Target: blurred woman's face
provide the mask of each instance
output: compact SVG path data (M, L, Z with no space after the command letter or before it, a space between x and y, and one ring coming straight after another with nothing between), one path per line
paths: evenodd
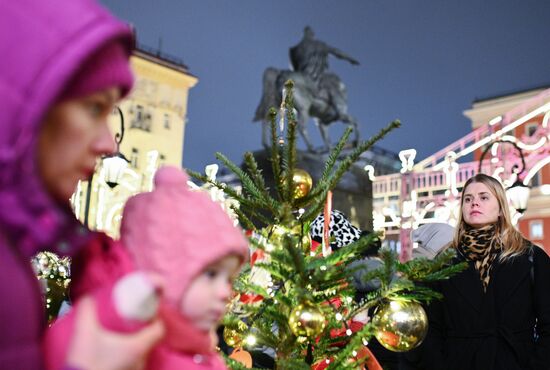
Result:
M56 199L63 202L67 201L75 190L78 181L90 178L94 171L97 158L103 155L111 153L115 150L115 144L108 125L108 117L120 97L120 92L118 88L114 87L84 97L60 102L51 109L43 122L38 142L38 166L39 172L49 193Z
M500 213L500 209L498 201L496 197L487 186L479 182L473 182L467 186L463 193L462 208L462 212L463 220L469 225L475 228L480 228L496 222Z

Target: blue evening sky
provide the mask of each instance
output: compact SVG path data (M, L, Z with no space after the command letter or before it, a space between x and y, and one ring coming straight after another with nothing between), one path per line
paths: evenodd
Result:
M333 57L329 60L330 67L347 86L349 113L359 119L361 138L366 139L397 117L404 124L377 145L395 152L412 147L418 150L417 159L422 159L467 134L471 129L469 122L462 114L475 100L550 85L550 0L317 0L101 0L110 10L136 27L139 42L179 57L200 80L190 92L183 162L184 167L202 171L205 165L215 162L214 152L220 151L239 164L244 151L261 149L261 126L251 121L262 92L262 75L265 67L288 68L288 48L299 42L304 27L310 24L318 38L358 59L362 65L354 66ZM342 123L336 123L330 128L334 142L342 132ZM309 129L317 145L321 144L316 128L310 122Z

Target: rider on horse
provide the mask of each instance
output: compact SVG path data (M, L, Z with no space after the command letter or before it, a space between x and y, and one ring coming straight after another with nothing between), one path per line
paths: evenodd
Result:
M353 65L359 65L358 61L347 55L338 49L329 45L322 41L316 39L313 31L308 25L304 30L304 34L302 40L296 45L289 50L290 59L292 66L295 71L299 71L312 78L315 83L319 83L328 68L328 58L329 54L341 59L349 61Z
M318 124L322 138L325 144L325 150L330 150L330 141L328 135L328 126L335 121L340 121L353 127L355 136L354 143L359 139L356 120L347 113L347 95L345 86L337 75L328 71L328 58L330 54L340 59L346 60L354 65L359 64L356 60L336 48L328 45L322 41L315 39L313 31L309 26L304 29L304 34L302 40L289 50L290 58L293 70L280 70L270 67L265 70L263 80L263 95L253 120L264 122L262 141L265 148L269 146L269 136L266 129L266 116L270 107L277 107L281 102L281 92L286 81L290 78L294 83L294 98L295 108L298 113L298 128L310 152L315 150L309 138L306 127L309 118L314 118Z

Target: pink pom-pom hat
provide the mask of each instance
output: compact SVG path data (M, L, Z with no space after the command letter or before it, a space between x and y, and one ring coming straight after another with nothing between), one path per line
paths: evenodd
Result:
M170 304L179 304L182 296L189 284L206 266L228 255L237 255L244 261L248 259L249 251L247 241L242 230L235 226L225 211L204 192L191 190L187 184L188 177L185 172L175 167L166 166L158 170L155 176L155 188L152 192L139 194L129 199L124 209L121 230L121 241L135 258L137 268L160 274L165 279L164 296Z

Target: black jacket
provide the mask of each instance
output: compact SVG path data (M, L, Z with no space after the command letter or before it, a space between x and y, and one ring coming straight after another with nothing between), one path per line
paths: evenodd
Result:
M550 369L550 259L543 250L533 246L533 251L501 263L495 261L491 274L491 279L486 293L484 293L479 275L472 263L462 272L445 281L436 282L435 286L444 296L443 301L435 301L428 306L429 330L424 343L416 350L406 355L409 363L402 368L429 370L501 370L530 369L535 370Z

